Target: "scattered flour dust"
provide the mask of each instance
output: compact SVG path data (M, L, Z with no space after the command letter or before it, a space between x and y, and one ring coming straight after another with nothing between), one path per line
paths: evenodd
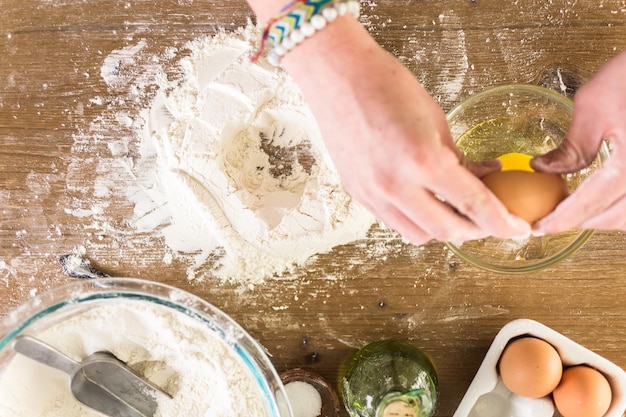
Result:
M110 351L145 378L173 397L160 399L155 417L238 416L265 417L270 415L267 403L253 373L235 352L227 338L236 339L236 335L222 336L198 320L171 308L148 302L110 299L105 302L89 301L90 309L76 304L52 314L53 323L35 336L79 362L96 351ZM41 416L96 417L103 416L75 401L69 389L69 377L62 372L17 354L0 373L0 415L7 417ZM232 329L223 329L227 335ZM54 319L55 315L63 318Z
M147 46L143 40L106 57L100 73L111 91L118 93L125 85L131 97L149 89L154 93L138 116L121 112L114 116L116 123L133 130L133 137L126 140L109 140L109 148L115 164L127 164L127 169L116 169L116 175L128 175L131 179L124 192L134 205L133 226L138 233L158 233L164 240L172 256L188 259L188 278L195 279L199 270L211 268L211 275L226 281L251 286L269 277L292 272L316 254L328 252L334 247L364 238L377 220L345 192L325 148L317 125L297 86L282 70L272 67L263 60L251 64L250 57L256 47L260 31L250 23L245 28L191 41L184 48L189 54L174 62L140 65L139 57ZM103 185L95 188L103 197L112 190L105 177L110 168L98 166ZM75 215L96 215L109 207L91 207L87 210L74 210ZM129 157L129 148L135 146L138 150L133 158ZM167 73L173 65L178 71L175 77ZM177 51L169 50L170 62Z
M455 28L463 25L459 17L453 10L447 10L438 16L437 20L432 22L433 28L416 31L408 36L407 42L399 54L399 59L406 64L409 68L413 68L420 81L432 94L442 107L447 108L456 105L464 87L472 86L472 79L466 76L470 67L468 59L465 30ZM418 70L427 62L441 70L431 73ZM435 28L447 28L443 30L435 31Z

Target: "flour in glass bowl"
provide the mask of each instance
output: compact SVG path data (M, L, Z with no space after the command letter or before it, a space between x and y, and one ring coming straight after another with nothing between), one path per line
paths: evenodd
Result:
M155 417L230 417L234 416L269 417L267 403L255 377L225 338L206 325L178 311L148 302L125 300L106 300L106 303L89 301L90 308L69 307L74 312L53 324L34 336L51 345L75 360L80 360L97 351L109 351L144 377L172 396L160 401ZM99 413L78 403L69 390L69 377L62 372L17 354L10 362L0 366L0 417L103 417Z
M177 254L193 254L188 274L191 279L199 267L212 261L213 274L226 281L248 284L260 283L267 277L286 273L303 264L314 255L330 251L333 247L364 238L376 219L346 193L326 151L316 122L296 85L286 74L263 61L251 64L250 57L258 44L259 30L250 24L244 29L192 41L187 46L191 54L179 62L183 78L173 81L157 78L158 90L152 102L141 114L143 122L139 134L141 157L134 167L142 194L133 189L128 195L135 201L138 228L161 231L169 248ZM116 82L104 64L102 74L110 85ZM169 211L168 224L159 224L165 216L161 204Z

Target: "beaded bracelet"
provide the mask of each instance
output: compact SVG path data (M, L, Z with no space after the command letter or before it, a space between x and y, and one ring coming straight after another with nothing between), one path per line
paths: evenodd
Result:
M267 43L271 48L267 58L269 63L275 66L280 65L280 59L289 51L309 37L313 36L317 31L322 29L329 23L333 21L338 17L349 13L358 19L360 12L359 0L295 0L283 7L280 13L269 21L264 29L259 49L252 58L253 61L257 60Z

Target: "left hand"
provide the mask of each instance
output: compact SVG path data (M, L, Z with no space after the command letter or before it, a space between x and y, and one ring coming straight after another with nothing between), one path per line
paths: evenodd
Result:
M626 61L625 51L608 62L585 84L579 89L575 96L573 117L568 136L558 148L533 160L530 164L539 171L563 174L579 171L593 163L603 139L612 142L613 149L610 159L587 179L574 193L565 200L550 214L533 226L536 234L554 233L572 229L598 229L626 231L626 79L625 75Z

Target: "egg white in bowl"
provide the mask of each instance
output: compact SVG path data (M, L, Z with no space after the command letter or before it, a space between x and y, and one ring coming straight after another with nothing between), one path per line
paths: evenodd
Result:
M447 119L456 145L470 160L481 161L495 159L508 155L524 155L531 157L545 153L555 148L565 139L572 118L573 102L568 98L556 92L539 86L520 84L513 84L493 87L472 95L448 112ZM517 274L537 271L548 267L568 257L581 247L593 234L593 230L572 230L556 234L518 239L504 239L490 238L461 242L449 242L445 245L458 257L480 268L500 273ZM578 172L564 176L569 194L573 191L608 158L609 152L606 144L602 144L596 160L588 167Z

